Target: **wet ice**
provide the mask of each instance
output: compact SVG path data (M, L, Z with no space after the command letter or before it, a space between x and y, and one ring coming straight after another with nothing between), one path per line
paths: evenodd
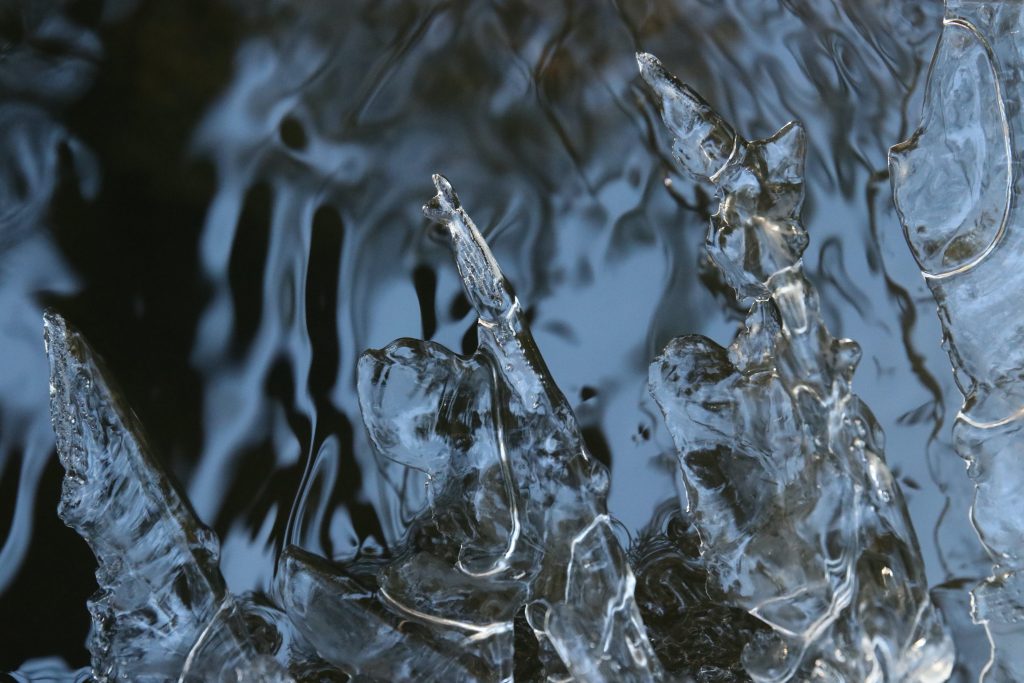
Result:
M359 400L369 436L381 456L426 474L429 505L411 526L405 552L381 574L381 591L397 608L436 623L511 634L515 615L522 609L539 642L542 661L549 675L587 681L652 681L662 676L633 598L634 578L607 516L608 472L588 451L570 406L553 381L531 336L522 307L446 178L434 176L437 195L423 208L426 215L441 225L451 245L467 296L477 313L478 350L469 358L461 357L437 344L406 339L363 355L359 364Z
M747 312L745 323L728 349L697 335L674 338L650 367L650 387L676 444L683 482L681 497L699 532L701 557L709 574L708 589L726 603L740 607L772 627L772 635L757 634L743 651L744 667L754 680L872 681L893 680L944 681L954 661L953 647L939 614L931 604L917 543L902 497L883 459L883 435L872 414L849 387L861 351L854 341L833 338L823 323L815 290L803 272L801 257L809 239L799 219L803 193L804 133L799 123L789 123L767 140L746 141L696 93L670 75L652 55L639 54L638 66L674 139L674 158L692 177L713 184L719 204L708 231L705 249Z
M1020 512L1024 503L1024 362L1024 322L1020 301L1024 288L1019 261L1024 235L1016 197L1019 193L1019 142L1024 126L1020 111L1022 55L1019 38L1024 19L1020 4L948 0L942 34L929 73L919 127L909 140L893 147L889 156L893 194L907 240L936 301L946 346L964 402L953 429L955 447L966 462L976 490L970 517L993 562L993 575L973 591L974 620L985 625L993 648L992 660L982 678L987 681L1024 680L1024 523Z
M59 457L66 472L58 514L88 542L98 562L96 576L99 589L87 606L94 622L88 645L92 660L92 677L97 681L208 681L291 680L263 650L244 601L229 595L218 568L219 543L214 534L201 524L151 451L135 415L115 390L85 340L56 313L47 313L44 326L51 371L51 412Z

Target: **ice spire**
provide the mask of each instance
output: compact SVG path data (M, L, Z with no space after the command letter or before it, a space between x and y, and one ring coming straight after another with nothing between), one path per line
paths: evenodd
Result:
M769 624L774 634L748 643L743 656L745 668L755 681L945 681L953 665L953 647L939 615L929 600L921 558L902 497L884 462L881 431L867 407L851 391L850 382L861 352L854 341L833 338L823 324L815 291L803 272L801 257L808 239L799 217L803 196L804 129L791 122L769 139L745 141L692 90L671 76L652 55L640 54L638 64L671 133L676 161L696 179L714 184L719 200L704 247L748 311L746 322L728 350L700 335L673 339L650 367L650 386L676 444L684 488L682 496L700 536L700 553L709 570L709 591Z
M44 315L44 331L51 372L51 413L59 457L66 471L59 510L60 517L87 541L99 564L96 575L100 589L88 603L94 626L88 643L95 681L161 682L166 680L291 681L273 658L265 655L249 631L251 620L243 616L244 603L228 593L218 567L219 543L214 534L199 523L189 505L153 455L143 435L138 419L112 386L99 361L82 336L53 311Z
M1019 106L1024 93L1019 73L1024 66L1020 35L1024 27L1024 7L1017 2L947 0L943 29L928 75L920 126L910 139L891 148L890 173L896 205L908 243L935 298L947 348L964 404L953 427L955 447L968 464L968 474L976 485L971 519L994 564L992 576L973 591L973 618L988 631L994 654L983 677L984 681L1024 681L1024 355L1023 272L1019 260L1024 247L1024 222L1018 205L1021 145L1024 123Z
M437 194L423 209L426 215L446 228L467 296L477 311L479 348L470 358L461 357L434 343L402 339L379 351L367 351L360 360L358 389L365 425L381 456L427 473L431 503L408 532L407 549L380 574L380 591L394 607L428 622L511 630L514 618L523 610L538 639L549 676L570 675L581 681L654 681L663 677L633 599L634 578L607 516L608 471L589 454L569 404L554 383L533 340L518 301L484 241L445 178L433 176Z

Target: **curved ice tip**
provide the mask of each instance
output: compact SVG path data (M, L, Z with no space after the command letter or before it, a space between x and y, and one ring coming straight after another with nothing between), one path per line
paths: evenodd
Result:
M694 109L708 108L706 104L695 91L664 68L660 60L650 53L638 52L636 58L641 76L657 95L665 97L663 90L667 88L674 94L680 94L686 97L688 103L692 104Z
M636 57L641 76L656 97L658 110L666 126L676 139L673 144L675 157L691 174L701 179L714 179L729 161L739 140L731 125L719 116L707 102L694 90L665 69L657 58L648 53L637 53Z
M422 210L426 217L439 223L446 224L451 222L461 208L459 200L447 178L439 173L434 173L431 178L438 193L423 206Z

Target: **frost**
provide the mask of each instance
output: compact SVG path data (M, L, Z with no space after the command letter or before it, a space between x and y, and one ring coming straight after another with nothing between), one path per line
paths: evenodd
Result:
M1024 517L1020 516L1024 503L1024 354L1024 322L1020 302L1024 286L1019 260L1024 243L1024 231L1015 196L1019 194L1018 143L1024 130L1020 112L1022 58L1019 37L1024 21L1020 3L948 1L943 29L928 76L920 127L909 140L891 148L890 165L894 196L907 241L936 300L949 356L965 401L954 426L954 442L976 487L971 520L994 563L993 576L973 591L974 619L985 625L994 650L985 679L995 681L1024 681Z
M699 535L701 557L709 573L708 590L727 604L743 608L771 627L771 634L756 635L743 652L744 667L756 681L945 681L953 666L953 648L940 616L930 603L921 558L902 498L884 462L881 431L867 407L851 392L850 381L861 352L853 341L833 339L822 322L816 293L802 271L801 256L809 240L799 218L803 195L804 131L792 122L767 140L745 141L691 89L676 80L651 55L638 55L640 68L674 137L675 158L690 175L714 185L720 202L708 233L705 250L748 312L745 324L728 350L699 335L674 338L650 367L650 389L663 412L677 449L686 505Z
M135 416L111 385L89 345L58 315L48 311L43 321L51 371L51 414L60 460L66 471L59 510L61 517L87 541L98 561L96 576L100 589L88 603L94 624L89 643L95 681L207 681L290 680L274 661L262 652L252 627L259 614L243 599L230 596L218 569L219 544L213 533L201 525L151 452Z
M492 653L503 676L509 669L514 621L522 609L540 644L540 655L549 676L586 681L651 681L661 678L661 669L648 640L633 595L635 580L607 516L608 473L588 452L570 406L553 381L529 331L522 307L446 178L433 177L438 193L424 208L425 214L445 228L468 298L478 313L478 350L466 359L434 343L401 339L382 350L366 352L360 360L358 388L363 417L371 439L381 456L426 474L429 502L407 534L407 549L380 573L380 595L394 608L438 630L447 626L485 634L508 633L504 649Z

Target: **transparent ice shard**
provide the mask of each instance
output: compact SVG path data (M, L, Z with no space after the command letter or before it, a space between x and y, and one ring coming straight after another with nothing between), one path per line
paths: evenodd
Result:
M358 389L365 426L380 456L426 474L429 502L407 533L406 548L379 573L379 592L393 608L429 626L512 633L514 619L522 610L535 633L549 675L585 681L649 681L661 679L661 667L650 646L632 594L634 582L625 553L611 531L606 509L608 473L588 452L570 406L553 381L527 327L523 310L485 243L445 178L434 176L437 194L424 208L425 215L442 225L452 247L467 297L478 313L478 350L467 359L431 342L402 338L384 349L366 352L359 362ZM512 662L511 639L505 652L494 654L497 662Z
M883 459L883 434L867 407L851 392L850 381L861 352L855 342L833 338L823 324L815 291L803 273L801 256L809 240L799 218L803 195L804 132L798 123L789 123L767 140L746 141L693 91L666 72L653 56L637 55L641 74L651 89L674 140L675 158L690 175L714 185L720 202L709 229L705 250L748 311L746 321L728 350L699 335L673 339L650 367L650 389L664 414L678 452L685 503L700 536L700 553L709 574L708 589L727 604L739 606L771 626L773 633L753 638L742 654L746 670L756 681L944 681L954 665L952 644L940 616L930 602L920 554L902 497Z
M99 361L80 334L70 328L60 315L48 311L44 317L44 330L51 371L51 414L60 460L66 471L59 510L62 519L85 539L99 562L96 576L100 589L88 603L94 626L89 641L93 678L98 681L286 681L291 679L265 651L252 629L254 613L245 600L229 595L218 568L219 544L214 534L199 523L188 504L152 454L135 415L113 388Z
M417 680L488 681L511 680L511 662L507 656L513 633L501 623L491 628L439 622L426 615L408 613L394 607L376 585L376 567L364 565L348 572L338 565L291 546L284 553L280 561L278 579L282 603L302 633L324 659L359 680L386 681ZM438 599L444 600L444 587L439 588Z
M1020 142L1024 127L1019 105L1023 94L1020 75L1024 62L1019 35L1024 27L1024 7L1020 3L947 0L943 30L929 71L920 126L909 140L891 148L890 169L895 202L908 243L937 302L946 346L964 402L953 429L955 446L968 465L968 473L976 486L971 519L994 564L992 577L973 591L974 619L986 626L994 650L985 681L1024 681L1024 401L1024 316L1020 302L1024 291L1024 272L1019 265L1024 244L1024 226L1017 199L1020 193Z

